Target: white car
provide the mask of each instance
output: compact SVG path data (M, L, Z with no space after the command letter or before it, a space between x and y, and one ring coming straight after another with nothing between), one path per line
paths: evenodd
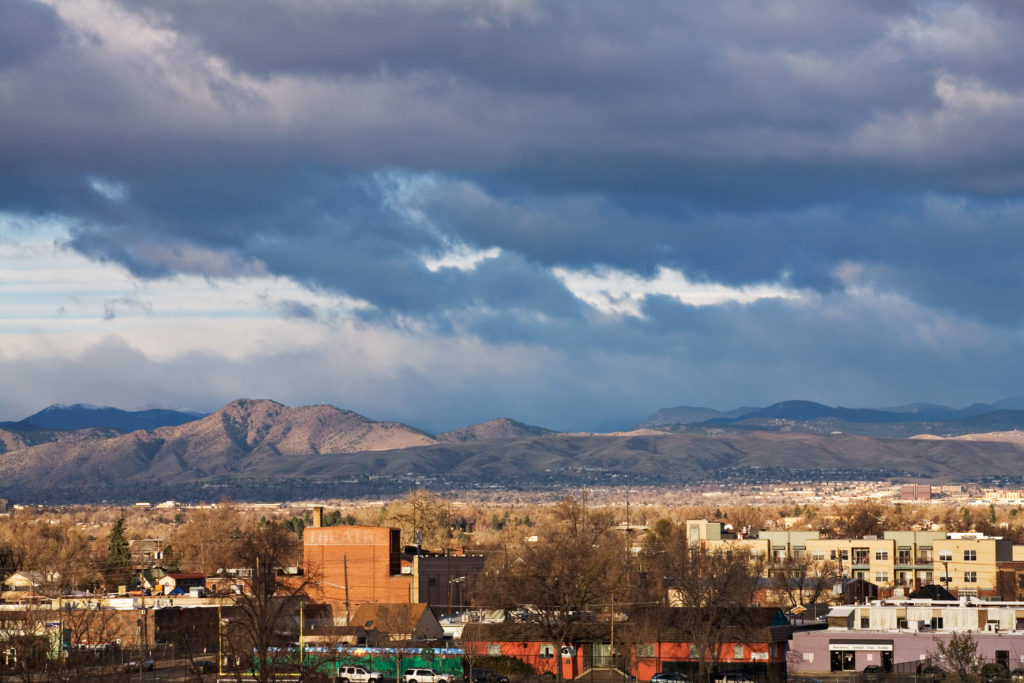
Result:
M379 683L383 678L383 674L379 672L369 670L361 666L344 666L338 668L337 675L337 680L343 683Z
M402 679L404 683L452 683L454 678L452 674L441 673L428 668L413 668L407 670Z

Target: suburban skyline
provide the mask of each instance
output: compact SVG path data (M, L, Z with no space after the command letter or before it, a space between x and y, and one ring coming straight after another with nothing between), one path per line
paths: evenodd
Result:
M155 405L209 412L238 397L269 398L291 405L326 403L437 432L501 416L560 430L587 428L603 418L644 416L659 408L691 404L726 409L796 398L852 407L931 402L959 407L1023 394L1024 162L1023 8L1015 4L911 2L822 5L808 2L622 5L608 2L373 2L9 0L0 11L0 416L26 416L52 403L89 403L130 409Z

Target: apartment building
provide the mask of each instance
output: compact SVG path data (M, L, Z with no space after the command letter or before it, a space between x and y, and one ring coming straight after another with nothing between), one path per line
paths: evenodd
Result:
M837 564L841 575L864 580L883 586L891 586L895 577L895 544L892 539L869 537L858 539L808 539L806 551L812 561L823 562L831 562Z
M998 595L998 563L1013 561L1013 545L1011 541L974 533L949 533L948 538L938 539L934 542L934 574L936 581L958 596L972 596L993 597Z
M946 533L942 531L921 530L917 531L884 531L883 538L894 541L894 575L893 586L903 587L910 592L922 586L934 583L934 543L946 538Z
M753 558L769 557L770 545L767 540L756 537L740 537L725 528L722 523L705 520L686 520L685 525L687 537L687 544L691 547L702 547L712 551L718 550L729 551L729 550L747 552Z

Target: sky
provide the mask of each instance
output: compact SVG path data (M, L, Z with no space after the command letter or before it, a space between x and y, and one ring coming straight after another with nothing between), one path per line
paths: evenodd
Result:
M436 432L504 416L555 429L588 429L682 404L728 409L798 398L851 407L933 402L958 407L1024 393L1024 4L998 2L614 2L603 0L4 0L0 5L0 419L20 419L52 403L83 402L132 409L155 406L211 411L236 398L269 398L291 405L325 403Z

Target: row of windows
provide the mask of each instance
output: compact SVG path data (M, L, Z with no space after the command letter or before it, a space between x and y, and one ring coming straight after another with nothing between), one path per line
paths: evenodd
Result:
M642 643L637 646L637 656L643 658L654 658L656 655L656 645L653 643ZM733 659L740 660L745 659L746 655L746 650L744 644L735 644L733 647ZM550 658L554 657L554 648L549 644L541 644L539 656L542 658ZM501 648L500 643L489 643L487 647L487 654L491 656L496 656L501 655ZM681 646L687 654L683 655L689 658L699 658L699 654L694 652L692 644L687 647L685 644ZM776 657L776 645L771 644L771 656Z
M977 561L977 551L972 549L963 551L963 561ZM939 561L953 561L953 554L951 550L944 550L939 552Z
M937 630L944 628L944 617L932 617L930 621L931 628ZM897 628L903 629L907 629L909 625L907 618L901 617L897 619ZM860 619L860 627L865 630L870 628L870 618L866 616L862 616Z
M841 560L850 561L850 551L846 549L830 549L827 558L833 561ZM870 553L868 550L854 548L853 553L854 564L867 564ZM897 564L904 565L912 564L914 558L911 550L900 549L897 556ZM817 561L825 561L827 552L823 549L816 549L811 551L811 559ZM971 549L963 551L963 561L977 561L977 550ZM939 561L953 561L953 555L952 550L942 550L938 554ZM875 551L874 556L875 561L889 561L889 550L882 551ZM932 562L930 550L922 550L919 558L919 563L926 564ZM774 557L778 560L785 558L785 550L774 550ZM804 551L795 549L794 554L798 558L804 556Z

